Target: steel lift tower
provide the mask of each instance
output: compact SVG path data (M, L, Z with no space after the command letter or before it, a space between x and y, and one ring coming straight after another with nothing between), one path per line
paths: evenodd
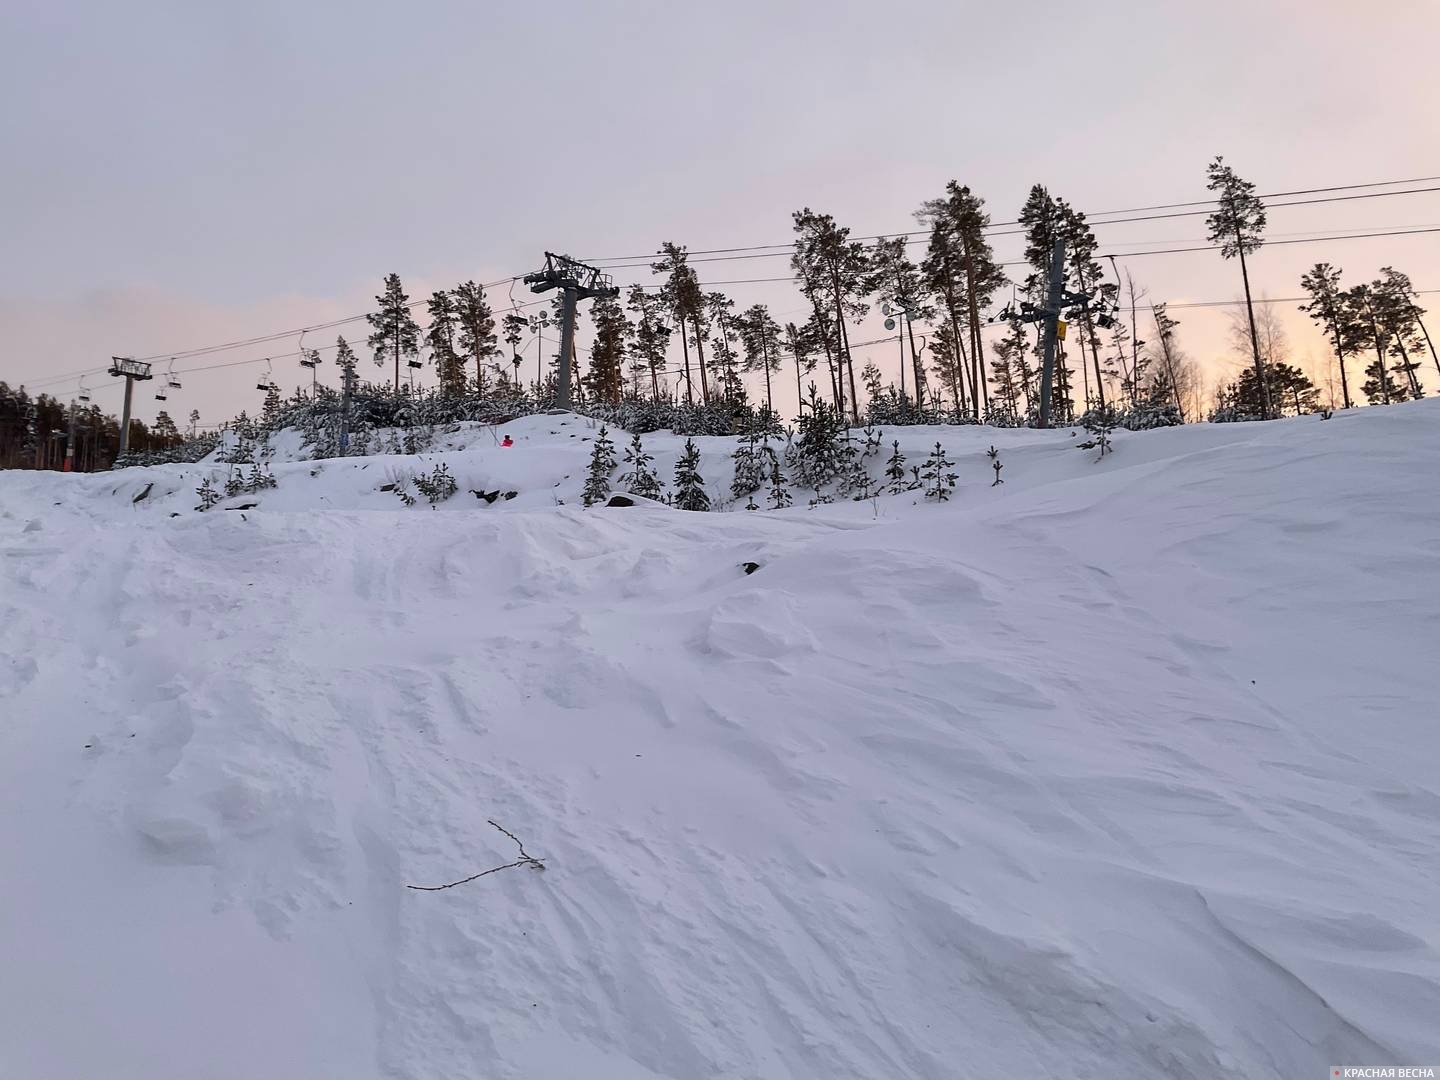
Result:
M619 291L612 283L610 276L566 256L545 252L545 270L525 275L522 282L532 286L532 292L541 293L557 288L563 290L562 313L562 338L560 352L559 373L555 404L558 409L569 410L571 403L571 360L573 351L577 301L582 299L618 297Z

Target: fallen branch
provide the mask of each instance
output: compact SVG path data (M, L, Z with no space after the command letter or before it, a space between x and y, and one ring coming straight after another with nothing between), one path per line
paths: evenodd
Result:
M451 883L435 886L406 885L406 888L419 891L440 891L471 882L481 877L504 870L524 866L537 870L545 870L545 865L539 859L529 855L525 850L523 843L512 833L494 821L487 819L492 826L515 842L521 857L516 861L489 869Z

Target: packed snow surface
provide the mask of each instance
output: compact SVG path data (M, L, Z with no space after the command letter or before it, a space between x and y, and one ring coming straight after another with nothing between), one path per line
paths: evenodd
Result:
M1115 453L1098 463L1071 431L896 430L913 465L940 438L961 477L952 503L926 505L911 494L776 512L684 513L656 505L582 510L578 501L594 426L578 417L534 417L509 424L513 448L478 426L443 436L433 454L313 461L282 439L272 489L197 513L195 487L225 465L170 466L99 475L0 473L0 1078L115 1080L882 1078L1317 1078L1328 1063L1440 1063L1440 402L1285 421L1117 434ZM461 489L438 509L404 507L384 485L445 461ZM728 486L731 440L698 439L712 496ZM645 436L667 476L684 440ZM535 859L442 891L418 891L522 860ZM1006 468L997 488L984 450L993 442ZM490 504L470 491L517 490Z

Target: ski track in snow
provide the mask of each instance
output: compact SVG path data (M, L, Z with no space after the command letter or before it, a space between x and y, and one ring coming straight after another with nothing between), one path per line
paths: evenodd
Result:
M449 451L410 457L285 462L256 510L193 512L195 485L224 466L171 466L92 476L0 475L0 1078L398 1078L1275 1077L1315 1075L1331 1061L1410 1065L1440 1060L1440 742L1434 729L1440 606L1439 410L1429 402L1298 421L1123 434L1103 464L1071 448L1069 432L900 429L912 462L940 437L964 478L949 506L915 505L913 497L762 514L578 508L591 425L549 416L514 422L518 447L501 451L485 429L462 428ZM462 491L439 511L404 509L378 485L439 460L449 463ZM418 892L518 858L493 818L546 867L509 869L443 892ZM728 439L699 439L711 493L728 486ZM667 476L684 440L645 436ZM990 489L984 446L1000 446L1007 484ZM488 507L467 492L499 486L522 495Z

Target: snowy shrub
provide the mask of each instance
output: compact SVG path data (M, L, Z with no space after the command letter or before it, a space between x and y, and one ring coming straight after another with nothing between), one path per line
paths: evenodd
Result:
M1119 425L1119 414L1113 406L1107 405L1093 408L1081 416L1080 423L1092 437L1076 446L1080 449L1093 449L1098 448L1100 452L1097 461L1101 459L1112 450L1110 435Z
M215 490L210 477L207 476L196 490L197 495L200 500L200 505L196 508L202 512L211 508L221 500L221 494Z
M439 463L430 475L420 474L413 479L413 483L418 492L433 506L452 497L458 489L457 483L444 463Z
M185 439L177 445L162 450L143 452L129 452L117 458L112 468L117 469L131 467L170 464L190 464L198 462L211 454L221 442L219 432L200 435Z

